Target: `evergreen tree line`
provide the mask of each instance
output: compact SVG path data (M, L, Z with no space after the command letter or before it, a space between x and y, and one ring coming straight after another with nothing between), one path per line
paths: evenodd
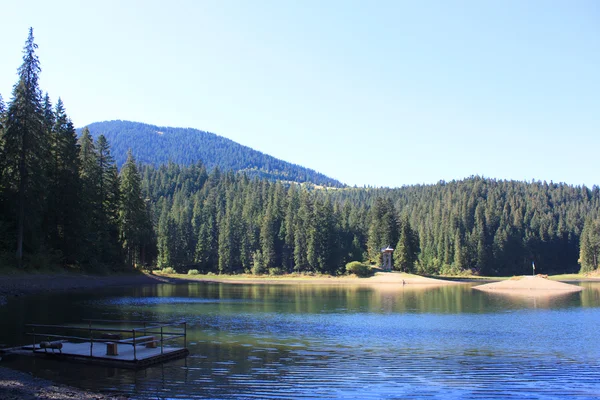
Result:
M591 237L598 237L600 224L593 224L600 214L600 190L596 185L591 189L584 186L574 186L561 183L504 181L477 177L473 177L461 181L441 182L435 185L418 185L395 189L377 189L350 191L331 191L335 201L351 201L353 205L370 204L380 198L386 199L389 209L393 204L397 215L403 215L418 234L421 252L416 262L417 270L423 273L457 273L467 270L484 275L511 275L531 272L531 263L535 262L537 269L545 273L572 272L598 269L598 263L592 266L584 255L593 253L585 240L589 236L589 243L596 243ZM590 236L581 235L585 226L589 226ZM392 235L393 244L394 229L388 227L385 231ZM390 221L387 225L393 227Z
M23 52L23 63L18 70L19 79L13 88L11 100L6 107L0 96L0 253L3 265L30 265L36 267L53 264L74 265L96 270L103 266L119 269L143 261L147 244L152 242L152 226L141 189L141 180L134 159L130 156L119 174L106 138L100 135L95 143L88 130L84 130L79 140L61 98L53 105L48 94L43 97L38 82L41 69L31 28Z
M363 230L354 225L363 221L349 206L344 208L317 192L305 189L300 185L250 178L245 174L222 172L217 168L209 173L201 162L189 167L182 167L173 163L156 168L149 166L142 167L143 185L154 205L157 243L157 267L174 267L185 270L193 267L204 272L233 273L251 272L256 273L277 273L310 272L333 274L343 273L346 262L363 258L362 237L355 236Z

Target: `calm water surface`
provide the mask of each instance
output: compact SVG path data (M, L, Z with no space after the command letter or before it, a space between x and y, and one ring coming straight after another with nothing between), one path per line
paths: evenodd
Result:
M505 297L472 290L470 284L434 288L392 287L380 289L353 286L249 285L205 284L199 283L111 289L10 299L0 312L3 328L0 332L0 344L21 344L27 341L23 336L23 325L28 322L75 324L85 318L163 320L188 320L188 358L137 371L63 363L26 357L19 360L3 360L0 364L32 372L36 375L83 388L141 398L517 398L600 398L600 283L583 283L583 292L554 297Z

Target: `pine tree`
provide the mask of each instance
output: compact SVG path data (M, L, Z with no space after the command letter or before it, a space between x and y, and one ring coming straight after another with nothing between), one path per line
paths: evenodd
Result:
M312 223L312 210L313 204L310 195L306 190L301 193L300 206L295 222L294 241L294 267L297 272L306 271L310 271L310 267L308 249L308 245L309 229L311 229Z
M232 255L234 243L233 238L232 222L229 214L225 212L219 219L218 252L218 269L220 274L228 274L233 272L233 255Z
M464 247L462 238L461 237L460 232L457 231L455 235L454 242L454 255L453 266L457 272L459 272L465 269L464 251L463 247Z
M275 243L276 233L275 224L276 224L273 206L270 204L267 209L264 216L260 231L260 243L262 260L262 264L267 270L276 266L276 252Z
M218 259L217 249L218 247L218 238L217 215L216 207L217 197L215 192L211 192L204 202L202 209L201 223L195 253L194 261L199 264L202 269L207 270L213 270L217 267Z
M404 272L414 272L417 259L420 251L419 246L419 240L416 233L411 227L407 214L401 219L399 240L398 241L394 253L394 268Z
M331 204L328 200L324 201L317 199L314 204L312 215L308 230L307 256L308 262L312 269L321 273L334 272L337 268L336 261L333 257L333 239L334 233L333 210Z
M127 160L121 171L120 179L121 205L119 214L120 230L120 239L125 252L125 261L128 266L133 267L143 261L143 249L146 244L144 239L148 239L145 234L148 226L151 225L144 200L141 187L141 178L133 156L129 150Z
M98 165L98 155L95 144L88 128L85 127L78 142L79 148L79 177L81 184L81 190L80 194L82 203L81 212L84 217L82 219L81 234L82 244L80 248L81 260L87 264L95 262L100 259L100 250L97 246L99 235L98 229L101 211L101 205L99 189L99 185L101 172Z
M115 163L109 167L104 179L104 184L106 188L106 194L104 204L104 209L108 230L108 246L105 250L103 261L115 265L123 265L122 245L120 241L120 235L119 216L121 200L120 181L119 172Z
M24 249L35 252L41 245L43 236L39 228L41 224L44 201L44 192L46 181L44 173L48 159L47 152L48 148L47 139L44 134L44 118L40 91L38 81L41 70L39 60L35 52L37 45L34 41L33 30L31 27L23 52L23 63L18 70L19 79L13 88L12 99L8 107L2 141L3 145L1 157L4 161L3 187L10 193L9 207L15 211L17 236L16 241L16 257L18 265L22 266Z
M391 246L398 241L398 226L395 208L390 198L385 199L380 197L376 197L374 206L371 211L371 223L369 229L368 245L369 259L380 262L381 260L381 249L387 246Z
M99 171L99 189L101 201L100 204L100 212L103 216L105 212L105 207L108 196L108 182L110 173L110 169L114 163L114 159L110 153L110 148L104 135L100 135L97 140L97 159Z
M158 268L172 267L173 265L171 254L171 229L172 231L169 215L169 209L166 201L163 200L160 217L158 221L157 230L157 243L158 253L157 264Z
M48 244L57 249L59 240L58 237L60 235L58 225L58 200L57 196L58 192L58 171L57 148L58 150L57 136L54 131L55 125L55 115L50 98L48 93L46 93L43 102L43 123L44 135L49 138L49 143L50 157L48 160L46 171L48 183L47 201L44 222L42 228L47 234L48 240Z
M120 195L118 171L114 159L111 154L110 146L104 135L100 135L96 143L97 151L98 183L97 187L99 198L98 202L99 212L98 225L97 227L99 240L97 245L100 255L101 260L105 263L112 264L119 264L121 260L119 237L118 233L119 229L119 209Z
M292 272L294 267L294 258L296 213L299 207L300 202L296 185L291 184L288 190L287 197L287 207L283 224L284 230L283 238L284 242L282 253L282 267L288 272Z
M54 111L54 125L51 131L52 139L51 151L52 155L53 171L49 192L52 199L49 203L52 207L53 225L50 231L54 247L61 251L67 262L72 263L76 262L77 250L80 244L81 226L80 222L82 218L81 211L81 182L79 178L79 153L75 128L66 113L62 100L59 98Z
M588 273L600 268L600 219L587 219L582 232L580 242L580 253L579 262L581 266L580 273Z

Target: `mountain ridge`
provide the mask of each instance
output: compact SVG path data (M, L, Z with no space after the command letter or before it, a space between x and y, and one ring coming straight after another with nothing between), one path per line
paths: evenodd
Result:
M243 171L249 175L274 180L283 180L303 183L308 182L318 185L337 187L345 186L342 182L309 168L282 160L217 134L193 128L159 126L138 122L122 120L113 120L90 123L86 125L95 139L102 133L111 145L111 152L119 167L124 164L129 148L138 162L156 166L170 162L183 165L190 165L200 160L210 171L216 167L226 171ZM77 129L79 135L83 127Z

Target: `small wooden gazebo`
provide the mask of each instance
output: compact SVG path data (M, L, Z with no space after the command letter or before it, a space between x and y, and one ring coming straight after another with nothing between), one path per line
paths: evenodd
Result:
M381 268L385 271L391 271L392 269L392 258L394 250L395 249L391 248L389 245L385 248L381 248L382 256L382 264Z

